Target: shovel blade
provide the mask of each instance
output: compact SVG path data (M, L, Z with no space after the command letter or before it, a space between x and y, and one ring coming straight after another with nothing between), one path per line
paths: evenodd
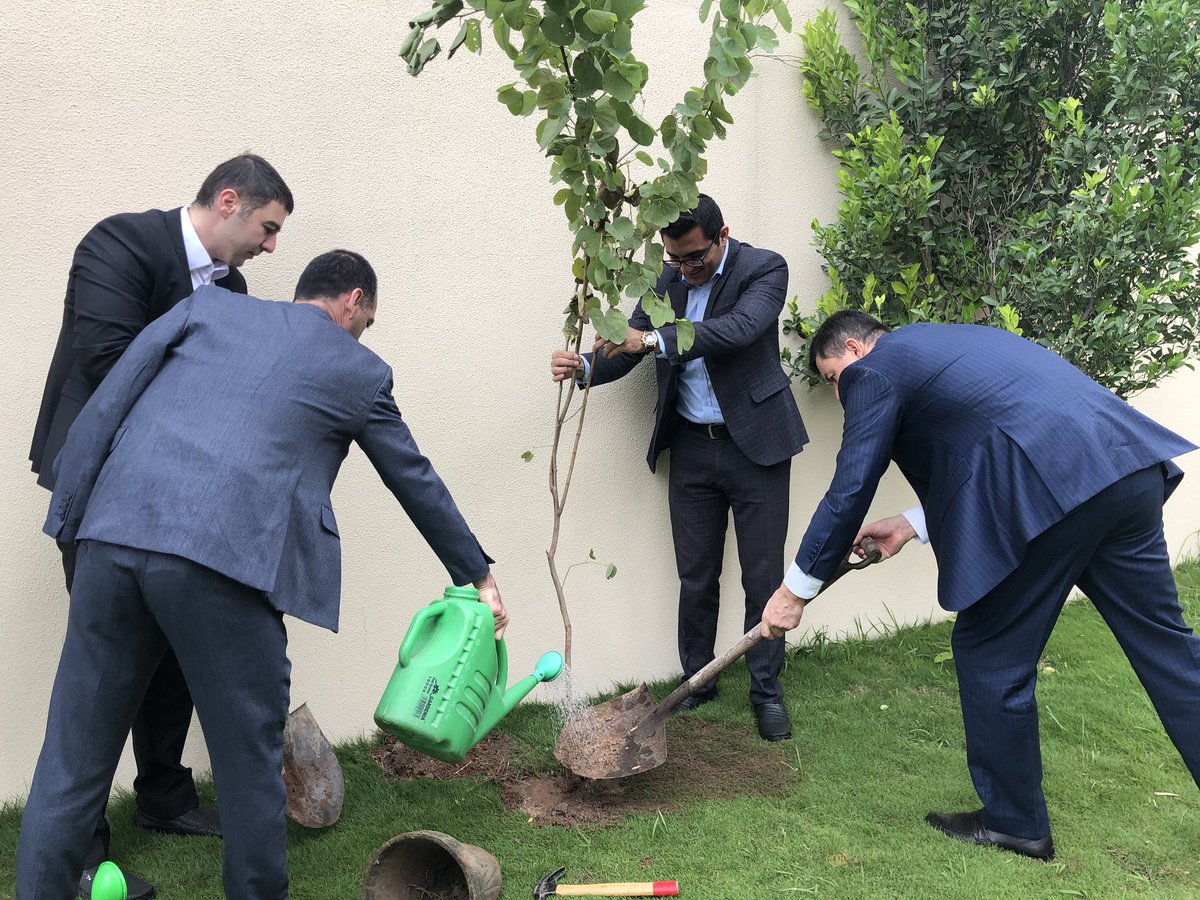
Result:
M284 763L283 774L287 795L286 811L289 817L302 826L309 828L323 828L334 824L340 817L345 793L343 772L338 761L315 719L305 703L289 714L284 734Z
M667 757L666 738L661 717L655 716L658 706L647 685L643 684L634 690L589 708L567 722L560 734L553 755L570 771L582 777L592 779L614 779L642 773L661 765Z

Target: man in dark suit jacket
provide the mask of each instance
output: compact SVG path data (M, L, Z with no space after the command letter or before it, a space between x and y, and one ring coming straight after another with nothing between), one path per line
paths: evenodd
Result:
M598 352L583 358L569 351L555 351L550 364L555 381L574 375L584 366L591 366L591 385L597 386L623 377L645 358L654 356L658 389L655 423L647 459L652 472L661 451L671 447L669 506L680 587L678 641L684 678L692 676L714 658L724 541L732 508L745 596L745 628L756 624L784 566L791 457L800 452L808 438L779 356L777 321L785 300L787 265L780 255L733 240L715 201L703 194L697 207L661 232L667 260L654 292L669 299L677 317L690 319L696 331L693 345L681 353L675 324L654 330L640 303L632 314L627 339L620 345L597 343ZM791 727L778 678L784 660L784 641L761 642L746 656L751 677L750 697L761 736L768 741L791 738ZM715 687L688 699L679 709L688 710L716 697Z
M290 676L283 613L336 630L340 602L341 545L329 493L352 441L359 445L458 585L474 583L495 614L498 637L508 620L485 555L428 460L421 455L393 400L391 368L357 340L375 318L376 280L369 264L358 254L337 250L316 258L300 277L295 304L270 303L205 286L143 331L102 383L74 424L60 459L46 531L61 542L81 541L66 641L54 688L47 731L21 828L17 864L18 898L68 897L94 816L103 803L142 689L168 646L175 651L193 694L210 753L225 839L224 885L226 896L259 900L287 897L285 789L281 773Z
M813 517L793 565L763 614L764 633L776 636L799 624L804 606L849 550L871 535L888 558L914 537L931 544L939 563L938 602L957 614L953 639L971 776L984 807L972 813L930 813L927 822L952 837L1049 860L1054 851L1044 796L1035 693L1038 660L1066 598L1078 584L1112 628L1194 778L1200 783L1200 641L1183 621L1163 532L1162 506L1183 473L1170 460L1197 447L1139 413L1055 354L1018 336L982 326L918 324L890 332L865 313L846 311L830 316L813 338L809 363L835 390L846 412L843 440L832 485ZM915 490L921 506L862 527L863 519L889 461L894 461Z
M246 154L222 163L205 179L191 207L115 215L94 226L77 246L69 275L61 330L49 372L29 456L40 485L54 489L53 463L81 409L138 333L202 285L212 283L243 294L247 284L237 268L260 252L274 252L279 229L294 206L291 192L272 166L260 157ZM199 807L191 772L180 761L192 715L192 700L173 654L167 652L133 724L133 744L138 773L135 783L139 824L170 834L221 835L215 811ZM79 888L87 898L96 866L109 855L108 821L101 815ZM60 544L68 592L72 586L75 564L75 544ZM131 900L153 896L153 888L132 874L129 878Z

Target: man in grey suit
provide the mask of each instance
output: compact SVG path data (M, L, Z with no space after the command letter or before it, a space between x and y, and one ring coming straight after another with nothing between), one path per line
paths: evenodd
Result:
M360 255L337 249L313 260L298 281L295 304L262 302L207 285L150 325L132 343L79 415L58 461L56 484L45 531L59 541L80 543L67 635L52 695L47 731L22 824L17 857L17 897L32 900L72 896L93 820L107 795L125 736L147 682L168 646L174 651L189 684L208 744L225 840L224 885L227 896L251 900L275 900L288 896L282 750L290 680L284 613L336 630L340 589L340 541L329 493L351 441L358 443L457 584L475 584L495 614L498 635L508 620L485 555L429 461L421 455L392 398L392 370L357 340L376 316L376 277Z
M48 374L29 454L39 485L54 490L53 465L80 410L139 331L206 283L244 294L248 288L239 267L259 254L274 252L281 227L294 207L291 191L269 161L252 154L243 154L221 163L206 177L190 207L112 215L91 228L76 248L68 276L61 329ZM170 834L221 836L216 810L200 806L190 768L181 765L181 757L192 719L193 703L174 654L167 652L151 680L131 731L138 776L134 779L138 825ZM109 825L102 813L80 878L80 894L89 898L97 866L109 856ZM68 593L72 588L76 559L75 544L62 542L60 548ZM130 900L145 900L155 895L153 886L127 872Z
M787 264L779 254L733 240L715 201L702 194L697 207L662 231L666 265L654 291L669 298L676 315L695 325L695 342L681 353L674 324L654 330L640 303L630 317L627 339L620 345L597 343L598 352L582 357L570 351L555 351L550 362L555 381L574 376L582 385L582 370L590 365L592 386L617 380L649 356L655 359L658 393L654 428L647 460L653 473L659 453L670 447L669 507L680 588L678 630L679 655L685 679L714 659L724 542L732 509L745 597L745 629L754 627L784 568L791 461L808 439L780 359L777 321L785 300ZM750 696L760 737L771 742L791 738L791 727L778 678L784 659L784 641L762 642L746 654L751 680ZM716 697L716 688L690 697L679 708L685 712Z

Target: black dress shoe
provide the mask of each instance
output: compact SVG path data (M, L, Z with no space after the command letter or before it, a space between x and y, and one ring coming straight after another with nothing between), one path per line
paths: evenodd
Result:
M209 808L197 807L174 818L168 819L159 819L145 814L139 811L136 816L136 821L141 827L167 834L185 836L222 837L217 810Z
M155 887L127 870L122 869L128 892L128 900L147 900L156 896ZM80 879L77 897L90 900L92 892L93 883L97 873L98 865L85 869Z
M776 702L766 702L753 706L761 739L772 742L792 739L792 728L790 719L787 712L782 703Z
M1053 860L1054 852L1052 837L1049 833L1041 839L1022 838L990 830L982 823L982 809L974 812L951 813L947 814L931 812L926 816L926 821L935 828L956 840L987 846L996 846L1009 851L1046 862Z
M683 713L692 711L705 704L716 700L718 695L715 689L709 692L701 694L694 694L688 697L677 706L674 711L676 713Z

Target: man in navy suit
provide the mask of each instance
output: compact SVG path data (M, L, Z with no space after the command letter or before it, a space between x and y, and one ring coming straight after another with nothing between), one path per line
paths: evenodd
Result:
M95 816L102 806L140 697L165 651L174 650L194 698L209 750L225 841L224 886L227 897L278 900L287 896L285 790L281 774L290 677L284 613L336 630L340 599L341 543L329 493L351 442L357 442L457 584L475 584L494 613L498 636L508 620L485 555L429 461L421 455L393 400L391 368L357 340L376 318L376 274L360 255L338 249L314 259L299 279L294 304L264 302L207 285L147 327L127 349L77 418L56 466L56 483L45 531L61 542L80 542L66 638L52 696L46 736L23 819L17 855L17 897L33 900L71 896Z
M193 203L188 207L113 215L94 226L77 246L68 279L62 325L48 375L29 457L41 486L54 489L53 464L79 411L138 333L202 285L213 283L244 295L247 285L238 267L262 252L273 253L280 229L293 208L292 193L274 168L263 158L247 153L222 163L204 180ZM191 771L180 760L192 718L193 702L173 654L166 652L131 729L138 774L134 784L140 826L171 834L221 836L216 811L199 806ZM109 826L102 813L80 882L80 893L88 898L97 865L109 856ZM68 592L72 586L76 560L74 543L61 543L60 547ZM155 895L152 886L127 872L131 900L144 900Z
M1183 473L1171 460L1197 447L1139 413L1055 354L1018 336L982 326L917 324L891 332L865 313L845 311L832 315L812 338L809 365L834 387L846 415L834 480L814 515L791 569L763 612L764 633L775 637L799 625L806 599L811 599L848 551L870 535L889 558L913 538L930 543L938 560L938 600L957 615L952 640L965 728L969 771L984 808L974 812L929 814L926 821L951 837L1049 861L1055 852L1044 798L1035 693L1038 660L1066 599L1078 584L1113 630L1192 775L1200 785L1200 641L1183 620L1163 532L1162 506ZM916 492L920 507L862 526L882 473L893 460Z
M715 201L701 194L698 206L662 231L666 260L654 292L669 298L676 315L694 323L695 342L681 352L674 324L654 329L640 302L630 317L627 339L619 346L597 341L597 352L583 357L569 351L554 351L550 367L555 381L574 376L582 386L580 370L589 365L592 387L617 380L646 358L654 357L659 399L647 461L653 473L659 453L670 447L669 505L680 590L677 645L685 679L714 659L724 542L732 509L745 597L745 629L755 626L784 566L791 457L800 452L808 437L780 361L777 321L785 300L788 267L781 255L733 240ZM784 659L784 641L761 642L746 655L751 678L750 698L761 738L771 741L789 739L792 731L778 678ZM690 697L679 708L685 711L716 698L716 687Z

